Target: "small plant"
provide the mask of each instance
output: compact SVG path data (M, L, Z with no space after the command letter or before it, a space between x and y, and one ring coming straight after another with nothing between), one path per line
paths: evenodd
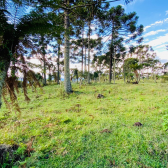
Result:
M166 132L168 129L168 114L167 114L163 116L163 128Z
M26 147L24 146L20 147L19 147L15 153L15 154L20 155L24 155L24 151L25 153Z
M166 83L164 82L168 81L168 76L167 75L163 75L162 77L161 75L161 80L162 78L161 82Z

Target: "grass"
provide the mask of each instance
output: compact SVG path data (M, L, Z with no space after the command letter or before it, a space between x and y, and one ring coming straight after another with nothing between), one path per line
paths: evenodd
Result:
M117 84L96 83L89 85L80 86L76 84L72 84L74 91L72 94L68 95L63 92L63 88L57 85L52 85L44 87L44 93L38 91L37 93L29 91L31 101L28 105L24 100L24 96L20 93L18 99L22 114L18 118L14 111L10 114L3 104L0 115L0 144L11 144L15 143L21 146L19 149L24 148L24 144L30 140L32 136L36 136L33 145L35 152L31 153L31 157L27 157L24 161L17 162L13 167L17 167L24 164L28 167L35 168L53 168L57 167L78 168L131 167L168 167L168 138L167 133L163 128L163 116L168 114L168 107L167 103L168 97L168 83L154 83L146 81L137 85L125 84L121 81L117 81ZM140 122L144 125L140 128L132 125L136 122ZM106 97L102 99L97 99L97 94L102 94ZM108 129L109 132L103 132L104 129Z

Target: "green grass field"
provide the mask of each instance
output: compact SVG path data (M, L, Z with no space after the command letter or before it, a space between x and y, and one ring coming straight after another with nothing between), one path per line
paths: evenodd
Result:
M28 105L25 101L22 93L18 94L18 99L21 110L21 116L14 112L10 113L3 104L0 114L0 144L16 144L20 145L18 152L22 153L25 148L25 144L30 141L31 137L36 136L33 144L34 152L31 153L31 157L27 157L21 161L16 163L13 167L19 167L44 168L79 168L130 167L144 167L142 168L152 167L159 168L168 167L168 134L162 125L167 123L162 119L168 112L168 83L155 83L146 81L137 85L129 84L124 84L123 81L116 81L117 84L96 83L88 85L82 85L81 87L77 84L72 84L74 92L68 95L63 92L63 88L58 85L51 85L43 88L44 94L39 89L36 93L29 90L29 96L32 100ZM132 125L136 122L140 122L144 125L141 127L136 127ZM103 94L105 98L97 99L97 94Z

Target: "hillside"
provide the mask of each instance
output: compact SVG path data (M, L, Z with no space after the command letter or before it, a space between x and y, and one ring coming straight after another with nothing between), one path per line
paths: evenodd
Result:
M16 144L20 146L17 152L23 156L20 162L13 163L13 167L38 167L42 168L65 167L85 168L121 167L167 167L168 151L168 136L163 126L164 122L163 118L168 112L167 100L168 100L168 83L154 83L147 81L138 85L128 84L123 84L123 81L117 81L117 84L102 84L97 83L89 85L81 85L73 84L74 93L68 95L63 92L63 88L57 85L50 85L43 88L43 94L40 90L33 92L29 88L29 95L32 101L27 105L21 92L18 99L21 110L21 116L14 112L10 113L3 104L0 115L0 144ZM25 143L30 142L31 137L35 137L31 147L32 149L31 156L24 158L24 151L26 147ZM141 122L143 126L133 126L135 122ZM102 94L104 98L97 99L97 94Z

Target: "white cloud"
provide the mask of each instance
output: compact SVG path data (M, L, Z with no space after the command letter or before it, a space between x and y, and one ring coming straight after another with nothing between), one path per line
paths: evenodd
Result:
M145 28L144 26L144 31L147 31L145 30L151 27L152 26L146 26Z
M160 21L156 21L156 22L145 27L144 26L144 31L147 31L145 30L151 27L159 24L163 24L163 23L168 21L168 18L165 19Z
M168 62L168 51L166 49L165 51L159 52L157 50L156 54L157 52L157 58L158 56L159 60L167 60Z
M157 21L154 23L150 25L154 26L153 25L161 24L165 21Z
M168 9L166 12L166 15L168 15Z
M127 7L123 4L118 4L120 5L124 8Z
M151 41L150 41L147 43L145 44L149 44L149 45L154 47L160 45L161 45L168 42L168 34L163 35L165 36L160 36L157 38Z
M143 40L146 41L146 42L150 40L148 39Z
M139 2L143 2L145 0L135 0L130 3L130 5L132 5L139 1Z
M165 29L159 29L161 30L151 31L150 32L145 34L144 37L145 37L158 34L160 32L165 32L167 30Z
M97 34L91 35L90 39L91 38L92 39L98 39L98 35Z
M91 27L89 27L93 30L95 30L96 26L95 24L91 24Z
M158 48L161 48L165 49L166 48L166 44L161 44L163 45L160 45L154 48L160 49Z
M168 22L168 18L167 18L163 20L165 21L163 22Z

